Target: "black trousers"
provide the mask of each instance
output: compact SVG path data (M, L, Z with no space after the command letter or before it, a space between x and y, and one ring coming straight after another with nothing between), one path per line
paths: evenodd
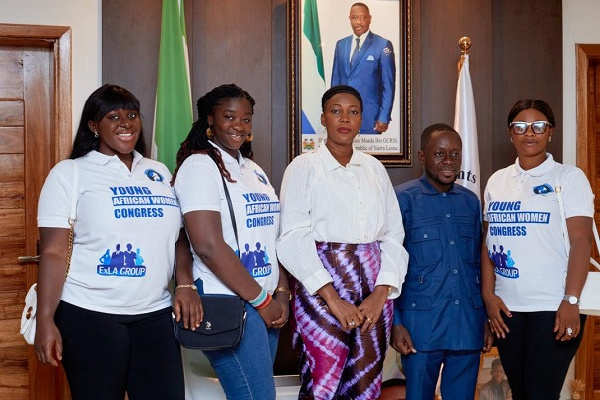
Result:
M556 334L553 330L556 312L550 311L541 312L512 312L512 319L504 316L504 320L510 331L505 339L499 338L496 342L502 364L512 391L513 400L558 400L570 364L582 340L586 316L581 314L581 331L577 337L568 341L555 340Z
M143 399L184 399L185 395L181 354L179 345L174 337L171 307L150 313L135 315L123 315L109 314L92 311L61 301L55 314L55 321L61 333L63 344L63 363L73 400L123 400L126 391L130 400Z

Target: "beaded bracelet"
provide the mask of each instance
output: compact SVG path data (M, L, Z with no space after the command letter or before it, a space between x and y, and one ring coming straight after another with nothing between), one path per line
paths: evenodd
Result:
M266 307L271 303L272 299L272 295L269 293L267 293L266 299L261 303L253 308L256 308L254 309L258 310L262 309Z
M261 291L257 297L252 300L249 300L248 302L251 306L255 308L260 304L265 301L266 298L268 293L267 292L263 287L261 290Z

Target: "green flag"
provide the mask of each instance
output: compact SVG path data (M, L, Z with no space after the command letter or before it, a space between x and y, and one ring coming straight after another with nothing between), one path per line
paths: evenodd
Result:
M316 143L314 134L322 132L321 119L321 113L322 113L320 101L314 101L320 99L325 91L325 80L322 45L321 40L318 10L316 0L304 0L303 10L304 16L304 20L302 30L301 46L302 50L302 82L301 87L303 99L308 99L302 101L302 121L301 125L302 139L302 151L314 150Z
M181 143L187 135L193 122L188 55L186 38L183 0L163 0L160 51L154 125L154 143L156 147L153 151L153 157L162 162L173 172L175 168L176 154Z

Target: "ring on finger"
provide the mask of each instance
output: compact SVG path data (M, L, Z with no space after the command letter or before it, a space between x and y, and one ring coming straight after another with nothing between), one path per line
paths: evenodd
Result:
M572 336L573 332L572 328L570 327L569 326L566 330L566 332L568 336Z
M371 318L367 317L366 316L366 320L368 323L372 323L373 321Z
M355 321L351 320L353 321L350 321L349 325L351 326L355 326L356 325Z

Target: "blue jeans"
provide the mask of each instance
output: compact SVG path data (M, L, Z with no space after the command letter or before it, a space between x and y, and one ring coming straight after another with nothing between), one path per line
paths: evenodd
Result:
M246 321L244 335L238 347L234 349L204 351L205 356L207 357L216 373L228 399L241 400L275 400L276 394L273 373L273 365L276 354L279 335L279 329L268 329L258 312L246 302ZM200 293L201 291L201 282L195 281Z

